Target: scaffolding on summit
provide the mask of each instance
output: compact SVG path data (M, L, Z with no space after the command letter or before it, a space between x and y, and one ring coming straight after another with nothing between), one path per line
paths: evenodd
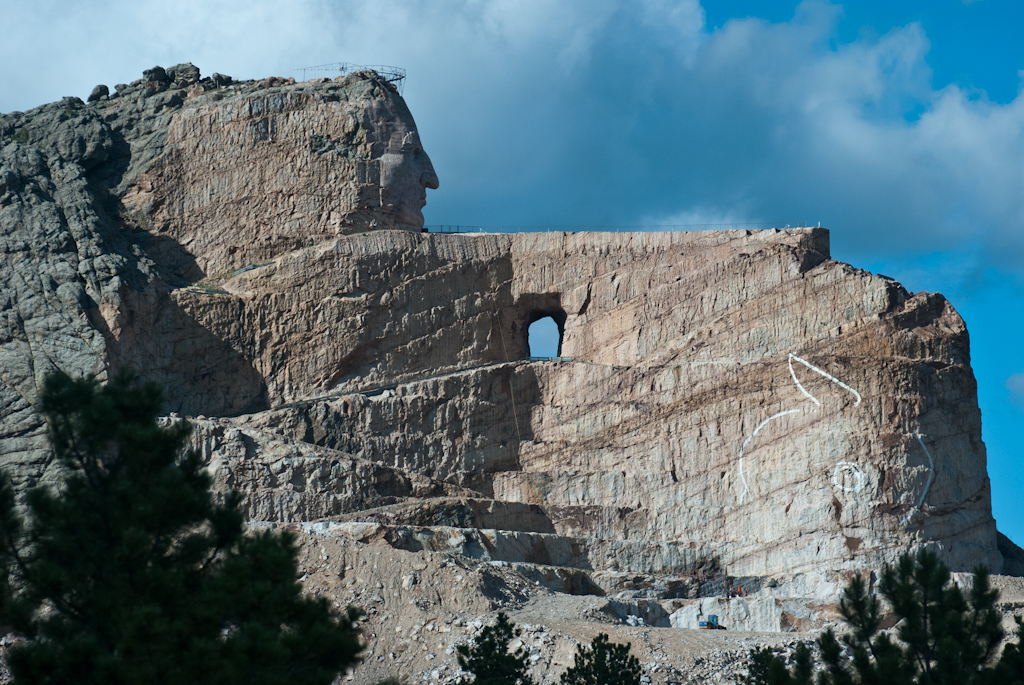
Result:
M403 93L406 71L402 68L384 65L361 65L345 62L338 62L298 68L294 71L302 71L302 81L307 80L306 76L307 72L326 72L341 76L360 71L373 71L380 75L386 82L394 84L400 95Z

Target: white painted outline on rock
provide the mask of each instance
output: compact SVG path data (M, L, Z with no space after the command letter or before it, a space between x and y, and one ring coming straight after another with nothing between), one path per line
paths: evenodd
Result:
M792 363L795 360L810 369L853 394L856 400L853 406L859 406L862 400L861 395L854 389L828 373L790 352L787 361L790 374L795 384L805 397L811 400L817 406L811 411L816 411L821 406L821 402L805 388L796 376ZM859 492L863 489L867 479L860 467L850 462L837 462L832 480L833 485L845 491ZM743 471L743 453L750 442L770 421L785 415L799 412L801 410L793 409L779 412L762 421L744 441L740 449L738 461L740 479L743 485L743 490L740 495L738 503L742 504L745 497L749 492L749 487ZM854 473L858 484L852 489L838 485L837 476L840 470L848 470Z
M838 461L832 477L832 482L833 486L847 492L859 492L863 490L867 482L867 477L861 467L853 462L843 461ZM839 483L838 479L840 472L847 472L853 474L856 482L853 487L848 487Z
M934 461L929 451L921 439L923 435L915 433L914 436L924 451L929 461L929 471L927 480L923 491L916 506L912 508L904 518L900 522L902 526L908 523L914 514L918 512L923 504L926 495L933 479L934 471Z
M859 406L862 400L861 395L854 389L823 370L817 367L792 353L788 354L788 365L791 376L797 386L803 394L818 406L820 406L820 401L807 390L800 382L797 378L793 369L792 361L795 360L841 387L850 392L856 397L856 401L853 406Z
M742 503L745 496L749 490L743 471L743 453L747 445L753 438L761 430L770 422L775 419L788 414L799 413L800 410L794 409L780 412L773 415L761 422L742 444L739 456L739 472L741 480L744 486L744 489L740 496L739 503Z

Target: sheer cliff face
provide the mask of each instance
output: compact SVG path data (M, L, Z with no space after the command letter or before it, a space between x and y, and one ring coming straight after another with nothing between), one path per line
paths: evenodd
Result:
M43 424L32 409L40 379L53 368L103 377L111 367L132 366L167 387L172 409L196 413L238 413L267 405L264 382L246 358L203 328L168 295L178 286L264 261L348 232L387 227L420 231L425 190L438 184L406 105L392 86L370 71L299 84L279 79L239 82L220 76L176 83L161 69L88 105L76 98L0 116L0 312L0 365L2 369L0 451L26 463L17 478L29 483L40 477L46 460Z
M964 322L939 294L909 294L896 282L829 260L826 230L615 234L542 234L447 236L383 233L355 236L297 252L223 282L227 295L178 294L180 305L250 359L265 380L279 421L300 427L306 441L475 490L498 500L542 506L560 534L588 538L669 541L677 566L699 558L720 558L737 575L876 567L916 544L935 544L958 569L983 562L999 568L974 383ZM562 350L572 361L494 363L525 356L527 323L546 313L565 323ZM593 568L638 571L627 553L622 561L588 560ZM237 303L237 319L223 316L230 303ZM328 507L315 512L315 518L341 513Z
M33 408L36 383L52 367L92 374L128 364L166 385L171 410L200 416L196 438L222 485L246 492L251 519L295 521L342 516L359 524L383 519L369 507L440 497L438 520L465 527L466 502L482 502L474 525L491 528L487 554L596 572L664 574L711 562L726 564L731 575L775 575L874 568L909 548L935 546L955 569L1000 568L966 328L947 301L830 260L825 230L616 234L427 235L397 228L418 228L426 189L438 184L403 101L374 75L358 75L339 82L275 86L264 82L186 91L144 84L91 107L70 101L0 118L0 228L3 232L0 457L22 485L51 477L41 423ZM526 361L528 324L549 314L563 327L562 361ZM412 534L387 532L379 539L411 546Z

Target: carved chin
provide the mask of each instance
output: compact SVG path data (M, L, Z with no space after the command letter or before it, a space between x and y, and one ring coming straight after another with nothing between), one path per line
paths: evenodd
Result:
M424 224L424 217L421 209L407 207L395 212L394 217L396 224L412 226L420 229Z

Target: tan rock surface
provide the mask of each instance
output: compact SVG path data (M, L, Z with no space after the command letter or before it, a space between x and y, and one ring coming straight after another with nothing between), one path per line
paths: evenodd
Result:
M422 212L427 188L438 188L438 180L420 142L412 116L394 87L371 72L361 72L327 83L248 88L231 87L187 100L170 120L162 153L127 189L122 199L129 216L160 241L151 250L157 259L176 268L187 278L227 273L342 234L375 229L400 227L418 230L424 225Z
M53 368L100 377L125 365L166 386L169 411L195 418L194 441L222 489L240 489L253 525L290 525L303 532L308 591L382 608L368 618L378 668L359 671L359 683L394 673L392 661L421 680L434 679L425 626L456 626L468 640L482 615L504 606L533 624L558 615L560 637L532 637L538 672L550 680L597 624L626 624L656 664L655 625L684 626L715 610L738 628L792 631L820 628L834 619L834 599L853 573L871 574L905 550L933 548L958 572L983 564L1017 574L1024 554L995 532L966 327L947 301L830 259L826 229L662 233L421 234L424 192L438 183L403 100L372 72L327 82L201 80L192 67L187 84L147 81L89 105L73 98L0 119L0 462L20 488L60 478L47 454L44 424L34 409L39 381ZM529 360L528 327L548 315L562 330L560 359ZM691 653L715 650L718 638L701 635Z
M357 683L374 683L388 677L403 677L414 683L455 683L461 675L454 650L458 645L470 643L483 626L493 622L496 610L505 610L524 632L518 642L528 651L531 675L540 683L557 683L559 674L572 664L577 645L587 644L601 631L617 643L631 642L631 653L639 659L653 683L705 682L704 678L745 673L748 654L751 648L766 646L790 653L797 642L813 640L812 634L655 628L624 621L638 616L636 604L589 596L572 596L536 588L502 567L462 558L408 552L348 542L344 539L299 530L305 586L310 593L365 607L367 615L361 625L366 646L363 664L355 669L351 679Z
M229 295L177 293L178 303L206 329L230 343L265 380L271 404L304 401L285 410L308 429L310 442L477 490L498 500L536 504L553 510L586 506L615 512L558 534L662 542L716 557L737 575L766 575L878 566L906 549L935 545L956 569L982 562L999 569L966 327L942 296L908 293L897 283L829 260L825 230L792 231L638 234L549 234L434 236L384 232L348 237L288 255L222 283ZM526 326L542 313L564 320L563 354L572 361L497 363L526 355Z
M41 379L54 368L103 378L111 370L128 365L166 386L171 410L195 414L231 415L267 408L267 394L261 377L228 343L205 330L169 296L174 288L202 279L212 260L219 271L236 269L339 234L388 226L420 230L426 188L438 185L404 100L374 72L358 72L336 81L300 83L285 79L239 82L219 74L201 80L192 65L181 65L188 78L140 81L87 105L76 97L0 117L0 291L0 456L20 486L54 478L46 455L45 430L33 407Z

